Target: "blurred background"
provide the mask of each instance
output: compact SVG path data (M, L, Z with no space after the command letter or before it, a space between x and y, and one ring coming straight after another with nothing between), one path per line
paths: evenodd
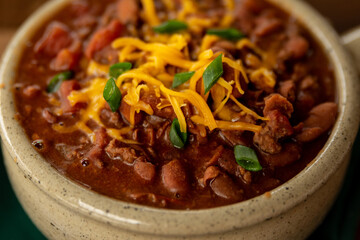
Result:
M360 179L356 175L356 170L360 168L360 134L355 143L352 160L344 186L336 203L324 222L314 233L310 238L311 240L320 239L342 240L353 239L360 240L360 226L359 222L360 210ZM0 160L0 239L21 239L32 240L45 239L32 223L20 206L12 190L7 178L2 159ZM312 5L323 15L327 18L337 31L341 34L357 26L360 26L360 0L305 0ZM0 0L0 56L18 27L27 17L43 3L50 0Z

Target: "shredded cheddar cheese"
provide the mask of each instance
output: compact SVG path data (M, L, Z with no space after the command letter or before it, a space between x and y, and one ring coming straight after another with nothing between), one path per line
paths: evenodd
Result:
M86 109L81 109L80 112L81 120L77 121L75 125L71 126L62 126L58 124L53 125L53 129L59 132L64 133L70 133L79 130L87 134L92 141L96 140L93 132L87 125L87 123L90 119L96 122L100 127L105 127L100 119L100 110L105 106L105 101L102 95L103 90L105 86L107 79L103 78L95 78L88 87L78 91L72 91L68 98L72 106L80 102L88 103ZM112 137L126 143L137 144L137 142L135 141L124 139L121 135L126 133L127 131L109 128L107 128L107 133Z
M216 122L218 126L219 129L230 130L236 130L245 131L245 130L249 131L258 132L261 130L261 126L256 125L248 123L242 122L233 122L223 121L217 120ZM203 118L199 116L194 116L190 119L197 124L206 125L206 120Z
M155 111L171 107L178 119L181 132L187 132L187 121L191 121L199 126L202 136L206 136L206 128L210 131L217 129L259 132L262 126L234 120L238 116L250 115L255 120L267 121L268 119L259 115L241 103L232 93L235 89L242 95L246 94L242 84L256 84L260 83L272 88L276 85L276 79L274 73L263 64L259 69L247 69L240 59L228 58L224 52L212 52L211 47L223 39L214 35L205 35L197 49L193 50L196 56L190 56L189 43L192 37L190 33L184 32L174 34L161 35L152 33L143 40L133 37L120 37L112 42L111 47L118 51L119 62L131 61L134 67L121 75L115 81L123 95L122 101L129 105L129 120L130 126L119 129L111 128L106 128L107 134L111 137L129 144L138 144L137 142L123 137L134 128L136 113L143 112L149 115L153 115ZM79 130L87 134L93 142L94 134L87 124L90 119L100 126L105 127L100 118L100 112L107 104L102 95L109 73L110 66L101 64L93 60L88 63L86 74L93 79L80 90L71 92L68 98L71 105L86 103L86 107L80 110L80 119L74 126L66 126L54 125L53 127L56 131L67 133ZM233 20L234 0L223 0L226 11L222 19L197 18L198 8L193 0L181 0L182 8L176 15L177 20L185 21L188 25L190 32L200 32L217 24L222 27L230 27ZM211 62L222 53L222 61L233 73L233 79L224 76L220 77L208 93L204 94L203 74ZM161 23L157 14L153 0L141 0L143 7L143 17L150 28ZM235 44L237 49L249 49L263 61L266 57L264 52L248 39L244 38ZM194 72L191 78L174 90L171 87L175 74L180 72ZM153 110L150 104L142 100L142 95L152 92L160 101ZM183 107L188 103L194 107L193 115L188 120L183 111ZM165 7L170 11L175 11L174 1L162 0ZM209 107L208 102L213 103ZM239 106L233 109L231 106Z
M217 85L218 84L222 87L227 90L227 93L225 97L221 102L214 112L213 114L215 115L220 112L225 105L229 99L232 92L233 88L231 85L234 83L232 82L226 82L223 78L219 78Z
M276 84L275 75L273 72L267 69L262 67L263 68L260 68L251 73L250 77L251 81L252 82L256 83L260 83L264 84L268 87L270 88L274 88L275 84Z
M214 35L205 35L203 39L202 38L202 42L200 48L200 53L201 53L207 50L215 43L219 40L219 37L218 37Z
M177 19L181 20L185 20L186 16L190 14L198 12L197 11L197 7L193 1L191 0L181 0L182 4L182 10L178 12Z
M173 11L175 8L175 4L173 0L162 0L163 4L164 4L168 11Z
M187 22L188 22L190 30L191 30L196 33L201 33L202 30L208 28L210 28L213 24L214 23L213 19L208 18L190 17L192 18L188 18Z
M141 0L141 2L143 6L146 18L150 25L151 26L155 26L159 24L160 24L160 20L158 18L156 14L155 7L153 0Z
M110 66L108 65L103 65L98 63L94 61L90 61L89 65L87 69L87 75L92 76L108 76Z
M223 27L229 27L232 23L234 19L234 13L235 5L234 0L224 0L225 6L227 10L224 16L221 21L220 26Z
M236 45L236 46L238 49L242 49L242 48L246 47L252 50L257 54L262 57L265 57L265 53L253 43L248 39L246 38L242 38L244 39L239 40Z
M245 80L246 84L247 83L249 82L248 78L246 74L246 72L242 64L240 59L236 62L230 59L231 58L224 57L223 60L223 62L227 63L228 65L234 69L239 70L242 75Z

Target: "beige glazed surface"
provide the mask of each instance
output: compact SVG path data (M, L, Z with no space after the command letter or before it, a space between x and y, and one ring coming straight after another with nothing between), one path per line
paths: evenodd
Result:
M307 237L322 220L332 204L341 185L359 124L359 115L360 107L358 96L360 92L359 83L353 62L348 56L335 32L317 13L300 0L270 0L281 7L292 13L304 24L323 47L334 67L339 101L339 113L338 120L327 143L313 163L288 182L271 191L271 197L260 196L244 202L214 209L183 211L158 209L117 201L87 190L65 178L54 169L33 149L22 128L14 118L15 112L11 84L15 75L15 70L26 42L43 23L70 0L55 0L48 3L38 11L22 26L5 53L0 71L0 81L6 85L0 91L0 123L6 167L16 194L25 209L37 226L48 238L57 239L192 239L302 239ZM360 43L356 39L344 38L352 49L360 48Z

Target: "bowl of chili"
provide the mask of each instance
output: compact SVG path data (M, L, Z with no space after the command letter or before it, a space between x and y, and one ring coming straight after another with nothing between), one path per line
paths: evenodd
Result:
M118 0L100 4L95 1L51 1L40 9L22 26L5 53L0 71L2 84L0 92L1 130L6 167L16 194L25 209L37 226L48 238L104 238L163 239L186 238L192 239L245 238L305 238L321 221L330 207L341 185L359 123L358 82L356 72L337 35L321 16L303 2L293 1L225 1L221 4L214 1L184 1L173 3L166 1L130 1Z

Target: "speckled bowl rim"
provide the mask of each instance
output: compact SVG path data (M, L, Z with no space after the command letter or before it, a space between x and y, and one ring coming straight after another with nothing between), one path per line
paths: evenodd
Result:
M339 106L339 116L331 135L325 146L313 162L294 178L270 192L270 198L263 195L240 203L211 209L199 210L170 210L154 208L115 200L88 190L69 180L59 173L44 160L32 147L22 128L14 118L15 114L11 83L15 75L16 67L26 42L42 24L71 0L54 0L47 3L30 17L21 27L5 52L0 70L0 83L4 83L5 87L0 90L0 120L1 136L6 148L18 166L31 180L36 186L60 204L75 212L114 226L134 232L172 236L186 236L226 232L256 224L277 216L294 207L304 201L325 183L344 161L345 156L349 151L356 135L359 124L359 112L360 106L356 99L359 89L357 74L335 31L316 11L300 0L270 0L295 16L304 24L323 47L334 67L337 83Z

